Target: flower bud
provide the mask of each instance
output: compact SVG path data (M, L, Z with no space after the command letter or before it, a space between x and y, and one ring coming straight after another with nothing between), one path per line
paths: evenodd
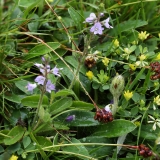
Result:
M111 83L110 88L110 92L114 95L112 96L117 96L117 97L121 95L124 88L124 79L122 75L118 75L114 77Z

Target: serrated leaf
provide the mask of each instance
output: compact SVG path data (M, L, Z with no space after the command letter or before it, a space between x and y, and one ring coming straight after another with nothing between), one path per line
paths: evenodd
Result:
M17 127L12 128L8 134L6 135L10 137L4 139L4 144L7 145L11 145L15 143L21 139L25 132L25 128L24 128L20 126L15 126Z
M118 137L126 134L132 131L136 128L136 126L133 122L121 119L117 120L112 121L114 122L110 122L108 123L97 127L96 131L93 134L93 136L110 137Z

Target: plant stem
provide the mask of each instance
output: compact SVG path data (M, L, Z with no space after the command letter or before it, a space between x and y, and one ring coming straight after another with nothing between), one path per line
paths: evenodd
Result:
M112 114L115 115L118 107L119 98L120 97L116 95L116 97L114 94L113 99L113 103L112 110Z

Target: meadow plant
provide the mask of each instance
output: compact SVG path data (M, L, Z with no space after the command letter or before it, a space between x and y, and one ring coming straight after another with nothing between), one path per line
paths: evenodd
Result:
M108 159L117 160L160 159L160 151L159 147L160 143L160 93L159 89L160 69L160 37L159 28L160 24L159 1L134 1L130 0L122 1L105 1L101 4L99 1L51 0L30 1L22 0L15 0L13 1L1 1L0 4L0 62L1 92L0 96L1 108L0 155L0 159L8 160L43 160L61 159L104 160Z

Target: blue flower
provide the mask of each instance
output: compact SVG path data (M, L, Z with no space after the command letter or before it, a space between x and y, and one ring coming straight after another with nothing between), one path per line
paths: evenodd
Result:
M102 22L102 23L105 27L111 29L109 28L113 28L113 27L109 25L109 19L111 18L107 18L107 19Z
M85 19L86 22L92 24L93 22L97 20L97 18L95 14L93 13L91 13L89 17Z
M55 66L51 71L53 74L59 77L60 77L59 71L63 69L64 68L58 68Z
M100 34L100 35L104 32L102 32L104 29L101 24L102 23L98 22L94 24L95 25L91 27L90 32L93 32L95 34Z
M38 87L37 86L34 82L34 84L28 83L26 87L28 91L30 91L32 93L34 88Z
M45 77L41 76L37 76L35 80L35 82L37 82L39 84L43 85L45 80Z
M51 93L52 90L55 90L55 85L50 82L52 81L48 80L46 86L46 91L50 93Z

